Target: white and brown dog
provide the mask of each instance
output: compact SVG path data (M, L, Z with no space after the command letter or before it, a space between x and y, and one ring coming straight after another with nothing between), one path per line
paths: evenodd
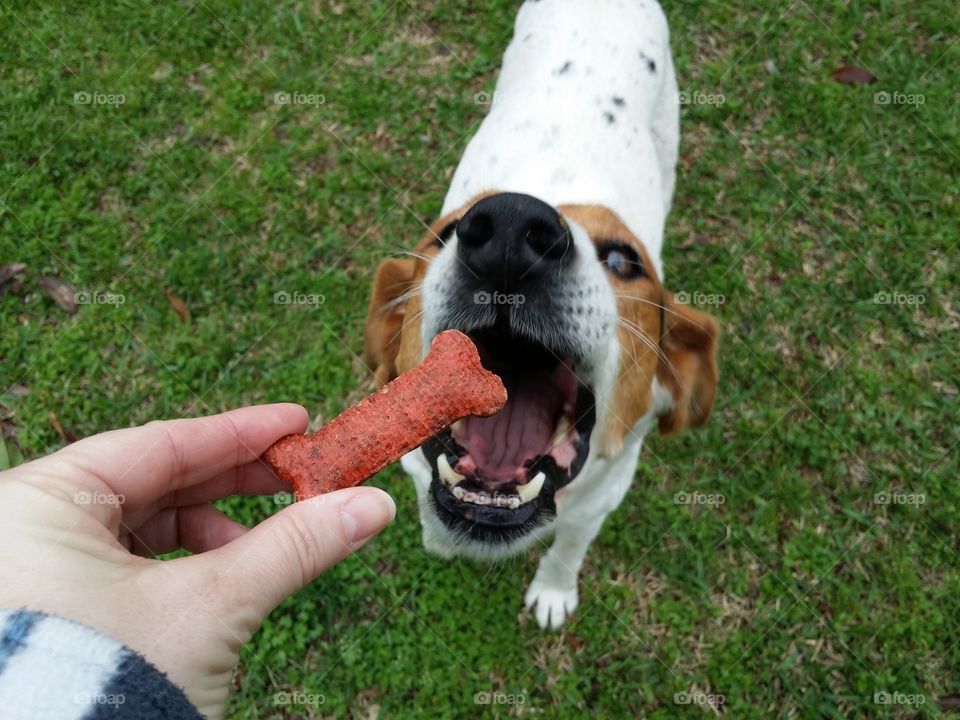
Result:
M673 190L679 138L678 96L665 16L655 0L529 0L521 7L488 114L457 168L440 217L410 258L385 260L377 272L366 329L367 359L381 383L418 363L438 332L453 327L465 332L478 344L484 364L503 378L510 397L504 410L490 418L467 418L402 459L417 487L425 547L440 554L492 558L517 553L548 534L555 536L525 596L541 627L559 627L578 605L577 575L586 551L607 516L621 502L633 478L643 438L657 424L661 434L704 423L711 411L717 379L715 322L680 303L662 287L661 246Z

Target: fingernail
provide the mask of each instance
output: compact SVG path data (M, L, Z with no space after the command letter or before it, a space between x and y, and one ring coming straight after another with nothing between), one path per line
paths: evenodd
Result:
M360 493L349 500L341 509L342 521L346 535L353 542L364 540L387 525L395 517L396 509L393 499L387 494L381 491L368 490Z

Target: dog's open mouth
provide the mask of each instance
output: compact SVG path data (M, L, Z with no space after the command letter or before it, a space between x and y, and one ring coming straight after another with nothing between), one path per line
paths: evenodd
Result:
M552 353L545 345L516 337L510 331L496 328L469 333L478 347L483 365L500 376L508 392L508 402L500 412L488 418L468 417L424 444L423 450L434 471L433 495L439 514L449 520L497 527L516 527L533 521L539 510L552 514L555 510L554 494L578 475L588 455L590 434L595 421L594 397L589 387L578 379L575 363Z

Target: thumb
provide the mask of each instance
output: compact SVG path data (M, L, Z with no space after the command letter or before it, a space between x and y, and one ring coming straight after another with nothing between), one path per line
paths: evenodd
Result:
M353 488L338 491L295 503L269 518L223 547L190 558L199 564L201 574L226 584L221 590L247 605L246 610L256 612L261 620L286 598L305 586L328 568L348 556L381 530L395 517L395 503L388 494L376 488Z

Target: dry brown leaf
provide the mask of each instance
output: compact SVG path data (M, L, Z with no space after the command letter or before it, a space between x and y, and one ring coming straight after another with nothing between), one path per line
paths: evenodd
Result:
M76 442L79 438L77 435L63 428L56 415L53 411L48 411L48 417L52 425L57 433L65 442L70 443Z
M60 308L69 313L74 314L77 310L77 305L75 297L75 290L73 286L58 279L53 277L43 276L38 279L38 285L47 295L53 299Z
M179 317L182 323L187 323L190 319L190 313L189 309L184 301L173 293L168 289L164 287L162 290L168 302Z
M844 84L871 84L877 82L878 78L871 72L863 68L850 65L845 65L834 71L831 76L835 81Z
M16 275L23 272L26 268L25 263L9 263L11 264L0 265L0 288L8 282Z
M953 694L940 698L938 702L940 709L944 711L960 710L960 694Z

